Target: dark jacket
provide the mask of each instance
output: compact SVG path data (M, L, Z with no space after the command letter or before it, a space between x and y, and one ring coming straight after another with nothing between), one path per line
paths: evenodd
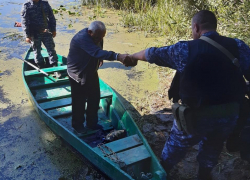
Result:
M67 68L69 76L75 80L75 81L84 83L88 75L89 74L96 71L99 63L99 60L116 60L116 58L117 54L115 52L111 51L102 50L101 44L100 46L96 45L91 37L88 33L88 28L85 28L77 33L72 39L70 45L69 53L67 59Z
M35 4L32 0L28 0L27 2L23 4L22 10L21 12L22 22L22 26L26 37L30 37L37 33L38 33L45 29L49 29L52 32L56 31L56 20L53 13L52 9L47 0L39 0L39 2Z
M240 102L243 100L245 92L245 82L243 78L243 74L239 68L235 66L227 56L215 47L208 43L200 39L189 41L189 59L187 64L180 78L180 97L183 103L188 105L192 107L199 107L209 105L222 104L232 102ZM237 44L234 39L229 38L215 34L208 37L220 44L230 52L237 58L239 59L239 54Z

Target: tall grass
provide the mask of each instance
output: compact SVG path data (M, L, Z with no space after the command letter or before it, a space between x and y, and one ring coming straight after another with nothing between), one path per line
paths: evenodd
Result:
M250 5L250 0L82 0L85 4L92 3L102 7L106 6L122 10L121 11L123 25L133 30L145 31L147 36L165 36L167 40L166 44L171 44L176 42L181 39L191 39L191 32L190 25L192 16L200 10L205 9L213 11L216 15L218 19L218 32L223 35L244 40L249 46L250 44Z

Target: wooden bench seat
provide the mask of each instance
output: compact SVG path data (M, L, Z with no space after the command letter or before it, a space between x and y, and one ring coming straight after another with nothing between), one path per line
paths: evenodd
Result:
M111 142L104 145L111 149L112 149L113 152L117 153L123 151L139 146L143 144L143 143L137 134L135 135L130 136ZM94 150L99 154L103 154L103 152L99 149L101 148L95 147ZM107 154L111 154L110 152L106 151Z
M147 164L146 161L149 160L150 160L151 156L150 154L144 145L143 145L118 153L117 154L118 159L125 163L127 167L137 163L141 163L146 165ZM112 156L114 156L113 154Z
M45 68L41 70L47 73L52 73L58 71L65 71L67 69L67 65L64 65L62 66L55 67ZM30 71L25 71L24 74L26 77L29 76L38 75L42 75L42 73L37 70L28 70Z
M52 99L53 97L56 98L57 98L57 100L47 101L49 102L43 102L39 104L41 107L42 108L45 110L53 109L67 106L71 105L72 101L71 103L71 97L62 98L58 99L58 98L62 96L64 97L65 96L70 96L71 94L71 92L66 93L66 92L60 95L52 96L51 94L50 98ZM107 90L103 91L101 91L101 94L100 99L107 98L111 98L112 96L112 92L111 92ZM38 102L42 101L48 97L44 97L42 98L37 99Z

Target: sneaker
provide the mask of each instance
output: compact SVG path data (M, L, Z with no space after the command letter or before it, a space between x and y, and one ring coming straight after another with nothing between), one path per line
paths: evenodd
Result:
M88 129L93 130L102 130L103 128L104 127L98 124L97 124L93 126L87 126Z
M83 125L81 126L74 127L72 126L73 127L75 132L79 134L82 134L87 132L87 131L86 127L85 129Z

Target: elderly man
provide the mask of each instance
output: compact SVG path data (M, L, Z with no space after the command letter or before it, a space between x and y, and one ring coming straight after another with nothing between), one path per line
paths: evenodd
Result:
M239 116L239 108L244 100L245 90L245 83L243 76L250 81L250 49L243 41L222 36L216 32L217 24L217 20L214 14L207 10L202 10L194 15L192 19L192 35L194 40L190 41L181 41L173 45L158 48L152 47L134 54L129 57L132 59L127 59L123 62L126 66L130 66L136 65L138 59L177 70L180 74L180 89L179 93L182 103L176 117L169 137L162 152L162 164L167 172L184 157L188 149L199 142L199 153L197 157L199 164L198 179L203 180L208 179L212 168L217 164L219 155L222 150L224 142L235 127ZM219 44L229 51L234 60L233 61L223 51L211 44L211 40ZM188 105L190 111L184 111ZM189 112L193 112L193 116Z
M99 67L103 64L103 60L115 60L122 61L127 55L120 54L110 51L103 50L103 39L106 33L106 28L104 24L100 21L95 21L90 24L88 28L83 29L76 34L72 39L70 44L70 48L67 60L67 64L68 72L70 78L72 99L72 126L76 132L80 133L84 133L86 129L83 124L85 121L85 105L87 101L86 120L86 124L88 129L100 129L103 127L98 124L98 114L97 114L99 107L100 95L100 91L98 75L97 71Z

